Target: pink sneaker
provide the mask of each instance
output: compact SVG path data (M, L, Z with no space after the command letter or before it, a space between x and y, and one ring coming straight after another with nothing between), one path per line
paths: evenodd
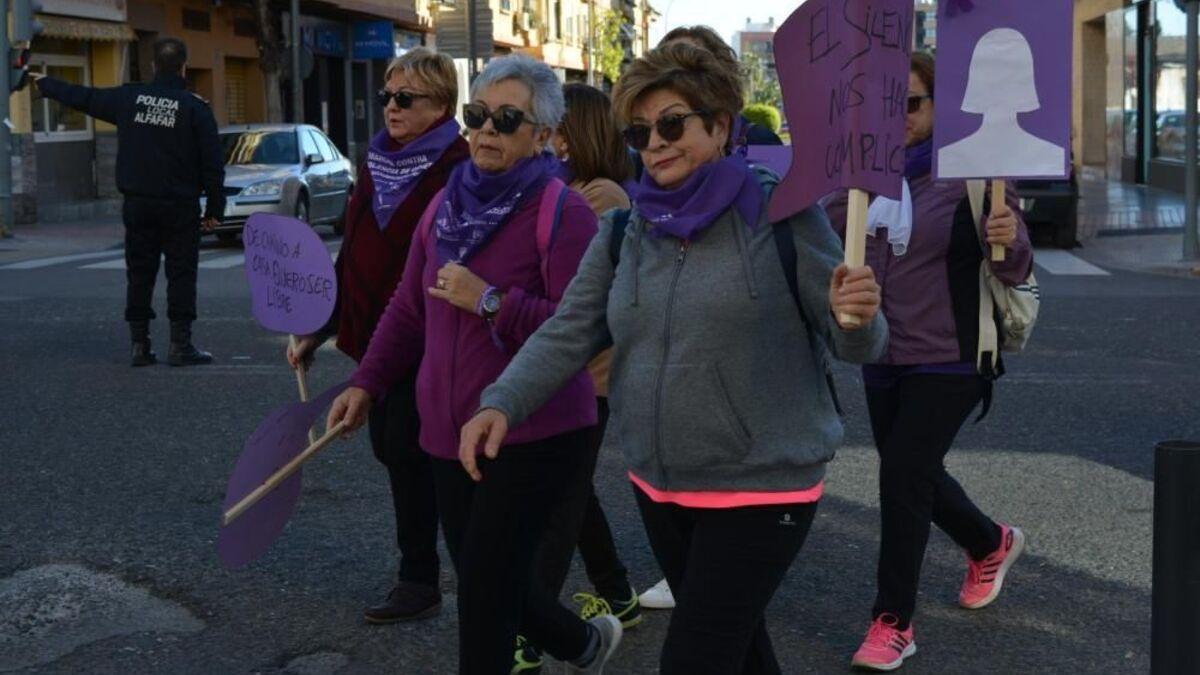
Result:
M968 558L968 570L959 597L959 605L967 609L980 609L992 603L1000 593L1006 573L1023 551L1025 543L1025 536L1019 528L1002 525L1001 547L980 561L975 561Z
M880 671L890 671L898 669L906 659L916 653L916 646L913 640L913 629L911 625L903 632L896 628L899 620L895 615L883 614L873 622L863 643L853 657L851 664L854 667Z

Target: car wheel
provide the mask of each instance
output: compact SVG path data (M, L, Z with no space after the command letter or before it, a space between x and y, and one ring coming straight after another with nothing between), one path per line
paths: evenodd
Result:
M294 211L294 217L302 222L309 223L309 215L308 200L307 196L303 191L298 194L296 205Z

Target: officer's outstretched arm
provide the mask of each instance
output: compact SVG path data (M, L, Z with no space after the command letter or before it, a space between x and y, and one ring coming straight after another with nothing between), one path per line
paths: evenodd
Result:
M40 92L47 97L83 112L97 119L114 124L118 123L118 118L125 95L120 88L95 88L72 84L50 77L38 78L37 85Z

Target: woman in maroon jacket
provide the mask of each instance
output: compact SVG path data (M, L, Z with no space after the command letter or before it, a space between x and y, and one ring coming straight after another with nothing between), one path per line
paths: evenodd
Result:
M337 308L325 329L315 335L301 336L287 358L293 367L308 367L317 348L336 332L338 349L360 362L376 326L400 280L415 228L428 203L446 184L454 167L469 157L468 147L452 114L458 98L456 70L450 57L418 48L391 62L385 74L385 87L378 92L379 104L384 107L386 126L373 139L347 209L345 239L336 265L339 290ZM397 583L383 602L364 611L369 623L387 623L431 617L440 610L439 565L436 544L438 518L429 456L418 446L419 422L415 400L415 377L400 381L369 413L369 435L375 456L389 471L400 557Z

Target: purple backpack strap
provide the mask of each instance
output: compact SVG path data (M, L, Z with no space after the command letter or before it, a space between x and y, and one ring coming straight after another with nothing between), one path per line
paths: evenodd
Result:
M569 191L565 183L557 178L551 178L543 191L538 212L536 228L536 241L540 262L541 276L547 293L549 293L549 252L553 242L554 236L561 221L566 199Z

